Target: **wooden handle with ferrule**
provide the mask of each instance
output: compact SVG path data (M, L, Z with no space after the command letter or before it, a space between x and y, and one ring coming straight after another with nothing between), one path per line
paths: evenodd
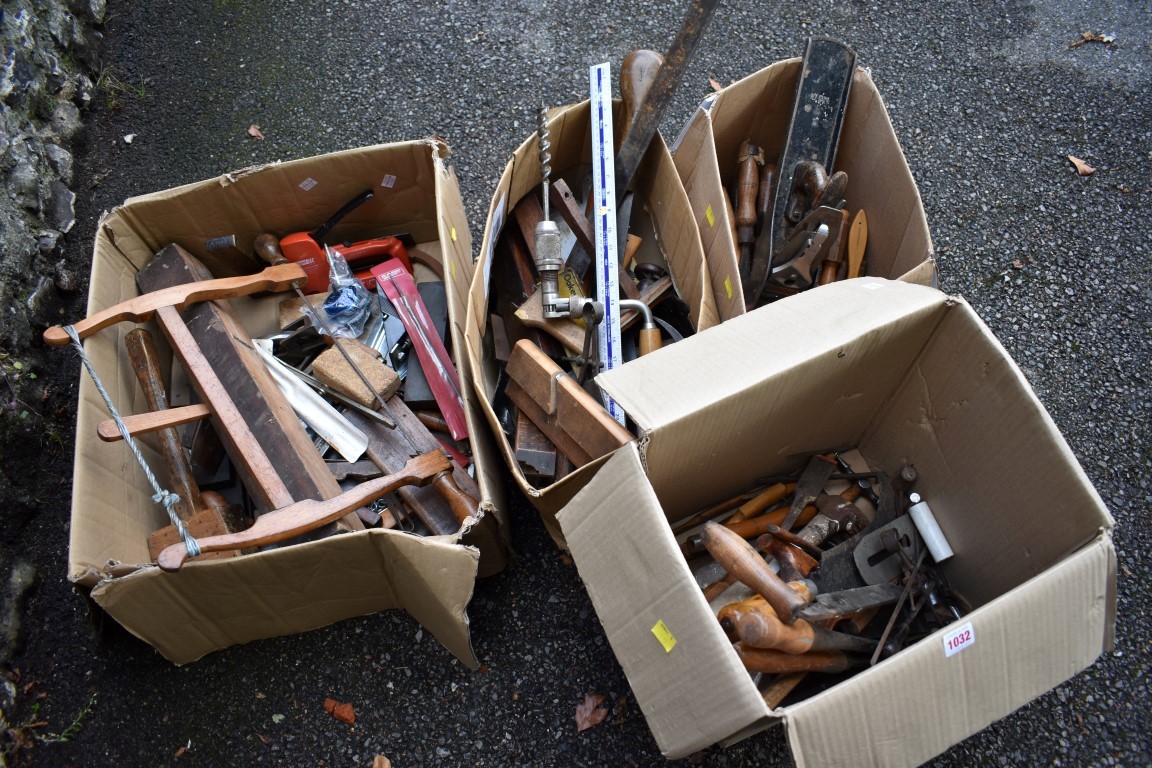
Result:
M278 239L275 236L268 233L264 233L256 236L253 243L254 252L256 256L266 263L273 266L288 262L280 247Z
M192 467L175 428L169 427L158 431L159 448L168 472L169 483L182 500L175 507L176 513L184 521L206 507L193 476ZM130 362L141 386L146 402L152 412L166 411L169 405L160 367L159 358L151 333L143 328L137 328L126 334L124 341Z
M793 623L795 611L807 605L809 601L792 589L774 573L760 554L746 541L737 534L722 525L711 521L705 524L702 533L703 544L710 554L728 573L765 598L782 621L788 624Z
M762 162L762 150L745 139L740 148L738 159L736 190L737 196L735 212L738 242L742 245L755 243L755 227L757 220L757 212L756 205L759 193L759 181L760 177L759 166Z
M638 338L637 339L639 356L643 356L662 347L662 338L660 329L657 327L653 328L641 328L638 332Z
M776 504L795 491L796 483L776 483L761 492L740 506L737 510L728 520L729 527L734 523L757 516L766 509Z
M172 306L179 312L194 303L235 298L265 291L278 292L288 290L296 283L307 279L304 271L299 265L287 263L269 267L258 273L251 275L216 279L178 285L141 295L96 313L72 325L81 339L123 321L146 322L152 318L157 309ZM52 326L43 333L43 340L50 346L60 346L68 343L72 340L61 326Z
M386 476L366 481L330 499L320 501L307 499L259 516L249 529L233 534L209 537L197 541L203 553L257 547L284 541L336 521L347 513L405 485L427 485L438 474L450 468L449 459L441 451L430 451L408 461L400 471ZM184 543L178 543L165 548L157 559L157 563L164 571L178 571L189 556Z

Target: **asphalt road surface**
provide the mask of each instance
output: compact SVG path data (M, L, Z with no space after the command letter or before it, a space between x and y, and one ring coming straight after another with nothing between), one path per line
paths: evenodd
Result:
M1152 251L1147 212L1152 209L1152 19L1147 2L827 2L807 3L727 3L719 10L667 115L664 133L672 137L714 80L725 84L802 51L807 35L826 34L853 45L879 87L923 198L937 251L941 288L967 298L1017 361L1113 513L1119 562L1117 645L1091 668L933 760L933 766L1146 765L1152 762L1152 719L1149 715L1150 579L1150 344ZM92 705L74 738L20 753L16 764L95 766L367 766L380 753L397 765L659 765L664 764L573 567L557 550L523 501L512 509L518 564L478 584L469 612L481 671L469 672L403 613L353 619L315 632L231 648L179 669L124 632L91 629L84 604L64 580L69 487L64 477L29 528L29 550L42 578L28 601L24 649L15 661L49 728L60 730L86 705ZM685 9L683 2L411 2L344 0L174 2L170 0L112 0L106 32L105 94L88 115L88 144L77 160L78 225L66 243L68 259L84 273L98 214L127 198L260 163L437 134L450 144L474 238L478 241L495 182L510 153L533 130L535 108L585 99L588 67L640 47L666 49ZM716 766L790 764L780 728L728 748L707 750L691 762ZM578 734L573 715L582 695L605 693L614 710L605 723ZM350 728L322 711L326 696L353 703L359 720ZM1066 156L1075 154L1097 169L1092 176L1078 176ZM1087 31L1112 39L1072 46ZM251 124L262 127L263 141L246 134Z

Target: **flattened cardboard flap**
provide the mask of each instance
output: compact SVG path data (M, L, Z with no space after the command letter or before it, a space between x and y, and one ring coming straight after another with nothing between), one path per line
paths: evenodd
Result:
M606 634L659 744L677 744L666 756L674 759L703 748L756 720L767 718L767 709L734 651L716 655L715 649L729 644L711 613L665 521L660 505L645 479L634 442L616 451L557 518Z
M404 609L469 668L479 666L470 644L466 608L473 591L480 553L436 537L418 537L393 531L373 530L331 537L327 539L232 559L188 564L177 573L166 573L153 566L127 576L100 582L91 595L113 618L176 664L190 663L210 652L236 644L323 627L341 619L392 609Z

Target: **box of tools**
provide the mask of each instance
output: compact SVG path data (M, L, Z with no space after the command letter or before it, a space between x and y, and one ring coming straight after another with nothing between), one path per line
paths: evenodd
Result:
M595 461L634 436L609 415L591 383L597 346L593 333L604 332L606 323L579 314L552 319L541 316L543 285L536 263L536 226L543 219L541 144L539 131L519 146L502 174L492 200L471 290L464 338L476 397L514 479L557 535L550 513L565 502L565 478L576 468ZM656 135L640 163L631 192L617 202L622 214L617 217L620 296L632 296L632 308L621 299L620 321L623 364L648 350L645 339L658 338L665 344L716 325L719 319L690 206L663 139ZM596 296L593 275L602 274L592 233L592 112L589 101L549 111L547 126L549 217L562 232L561 301ZM625 123L623 102L616 100L612 109L618 138ZM584 267L572 267L582 258Z
M933 246L918 189L906 162L882 100L867 70L857 67L855 52L837 41L813 37L805 51L808 67L801 58L779 61L706 97L673 144L674 159L699 229L721 320L832 280L867 275L935 285Z
M465 301L472 274L471 240L448 148L438 140L413 140L244 169L220 177L128 200L101 219L94 247L88 313L84 330L86 356L162 488L179 494L172 508L204 553L183 564L188 548L129 449L90 376L80 376L68 574L114 619L179 665L234 644L310 630L342 619L390 609L404 609L465 664L474 667L466 610L476 578L499 571L506 561L500 462L468 390L462 335ZM119 305L133 321L85 329L86 323ZM302 529L283 512L288 510L310 522ZM417 476L410 469L420 456L428 461Z
M797 766L916 766L1078 673L1113 645L1116 607L1113 519L1019 369L967 302L929 287L867 277L832 284L750 312L597 378L646 436L572 476L572 498L556 516L595 609L663 754L674 759L782 724Z

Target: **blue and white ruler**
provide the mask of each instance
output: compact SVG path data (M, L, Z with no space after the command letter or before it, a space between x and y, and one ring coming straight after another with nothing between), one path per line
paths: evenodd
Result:
M597 299L604 308L604 316L598 335L600 360L607 371L621 365L621 352L619 295L618 250L616 227L615 148L613 133L610 64L604 63L590 68L591 133L593 156L593 207L596 255L593 261L596 272ZM625 425L624 410L606 395L602 395L606 409L620 424Z

